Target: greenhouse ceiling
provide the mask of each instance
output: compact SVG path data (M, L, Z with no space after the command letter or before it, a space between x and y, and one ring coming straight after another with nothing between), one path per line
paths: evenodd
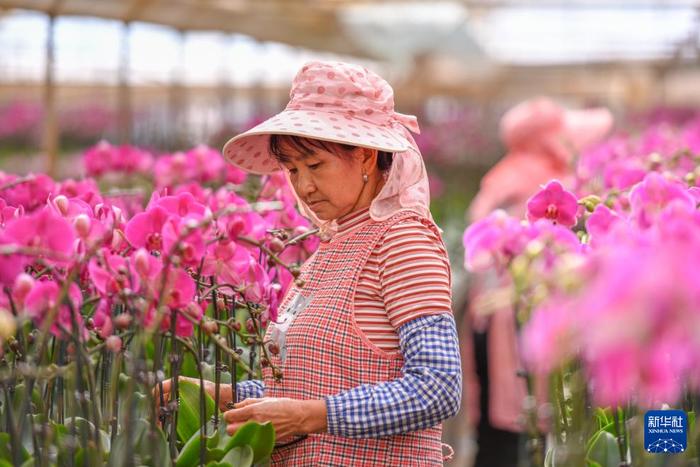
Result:
M415 57L433 54L448 55L461 61L493 60L499 62L521 64L573 63L620 60L654 60L677 56L681 49L697 49L700 0L492 0L434 1L261 0L0 0L0 8L34 10L57 16L89 16L128 22L143 22L167 26L182 31L216 31L246 35L264 42L279 42L294 46L346 55L399 62L412 61Z

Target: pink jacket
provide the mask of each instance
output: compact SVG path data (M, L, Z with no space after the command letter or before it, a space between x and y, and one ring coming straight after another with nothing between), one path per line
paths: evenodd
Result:
M483 177L480 189L469 209L470 221L481 219L497 208L503 209L515 216L524 217L526 201L541 185L554 178L559 179L566 186L571 176L574 158L578 152L603 139L612 127L613 122L611 113L603 108L575 111L567 111L548 98L537 98L523 102L509 110L500 121L501 137L508 148L508 153ZM524 380L515 374L520 366L514 317L511 309L507 307L492 314L488 320L478 315L478 311L473 308L474 298L486 289L486 277L477 276L469 293L468 316L462 330L464 373L464 395L470 423L476 425L479 419L479 386L475 368L471 329L488 327L489 393L489 420L493 427L513 431L520 431L523 399L527 393ZM537 397L544 401L547 389L546 384L537 384Z

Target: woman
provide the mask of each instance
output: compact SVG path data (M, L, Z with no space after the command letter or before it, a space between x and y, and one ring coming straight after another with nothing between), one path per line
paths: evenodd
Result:
M322 241L318 251L302 266L303 289L293 285L282 302L278 321L269 325L267 338L281 348L271 363L283 371L282 381L275 381L269 368L263 369L263 380L239 382L235 408L223 414L230 434L247 421L271 421L277 432L278 444L272 456L272 465L442 465L441 421L458 413L461 396L461 368L455 326L451 313L450 274L447 253L429 211L429 188L423 160L407 128L418 133L416 118L394 113L393 90L382 78L363 67L335 62L310 62L295 77L285 111L227 142L223 155L231 163L253 173L266 174L282 168L293 189L302 212L320 228ZM224 398L233 399L230 388Z
M469 217L472 222L482 219L496 209L502 209L514 216L524 218L527 200L548 180L558 179L568 186L573 174L575 156L588 147L601 141L611 129L613 122L612 114L604 107L576 111L566 110L550 99L541 97L522 102L508 111L501 120L500 134L509 152L483 177L480 189L469 209ZM487 274L472 277L471 298L464 327L460 330L463 343L465 379L465 405L468 409L470 425L475 429L478 441L478 454L474 466L507 467L518 464L519 434L522 430L523 402L527 393L524 379L518 376L520 358L518 354L515 321L511 307L504 307L488 315L481 313L474 305L480 295L502 285L495 276Z

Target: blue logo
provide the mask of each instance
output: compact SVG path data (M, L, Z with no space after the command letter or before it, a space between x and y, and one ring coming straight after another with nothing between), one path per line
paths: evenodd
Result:
M687 414L681 410L651 410L646 413L644 419L645 430L644 435L644 445L647 452L654 453L681 453L685 451L687 447L687 433L688 423Z

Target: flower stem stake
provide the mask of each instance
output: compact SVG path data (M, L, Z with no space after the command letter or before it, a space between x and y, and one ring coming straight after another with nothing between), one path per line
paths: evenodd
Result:
M5 405L6 409L7 425L6 429L10 436L10 447L14 465L21 465L21 454L19 449L20 445L19 434L16 430L13 413L12 400L10 396L11 392L13 392L12 386L13 382L9 386L3 383L3 390L5 397Z
M613 409L613 411L616 433L616 439L620 456L620 460L619 467L629 467L630 465L627 460L627 454L628 448L627 444L626 421L626 417L625 408L618 406Z
M236 341L237 333L234 327L236 323L236 304L235 295L233 296L231 304L229 308L229 299L225 294L224 299L225 308L228 313L227 320L227 334L228 344L233 351L233 352L237 354L237 343ZM229 365L231 377L232 402L235 403L237 399L237 361L234 359L232 354L229 354Z
M71 321L71 330L61 328L66 337L70 339L75 347L74 359L76 363L75 367L76 371L76 394L82 417L86 420L91 420L87 403L83 377L83 367L84 363L82 358L81 351L82 347L81 336L76 317L76 311L73 306L69 297L65 297L64 299L70 311ZM80 433L82 445L87 447L88 443L87 438L87 427L84 423L80 428ZM99 432L97 432L96 440L99 446ZM27 399L31 399L31 395L28 395ZM72 423L75 425L75 418Z
M169 415L170 423L169 445L171 458L175 459L177 455L177 430L179 391L179 365L180 361L179 348L179 343L176 337L176 319L175 312L171 311L170 333L171 339L170 347L171 351L170 356L170 369L172 380L172 389L170 399L167 403L167 414ZM160 407L166 407L164 404ZM162 396L162 391L159 392Z
M215 429L218 428L219 420L220 385L221 381L221 360L220 362L221 355L219 347L215 345L215 352L214 356L215 360L215 398L214 425ZM219 303L215 287L215 280L212 276L210 280L212 288L211 297L213 308L213 312L215 320L220 320L220 316ZM218 333L213 333L210 337L210 339L218 339Z
M524 408L526 413L529 438L527 444L527 449L533 466L543 465L544 459L543 453L544 447L544 439L538 428L537 407L537 400L534 391L534 381L532 375L525 368L524 362L522 360L522 352L520 352L521 357L520 368L518 375L524 378L526 383L527 395L524 404ZM527 296L526 284L518 278L514 270L511 262L508 269L512 278L514 286L513 293L513 318L515 322L517 333L521 334L522 323L528 319L532 310L532 304L522 298Z
M203 367L202 363L204 360L204 339L202 327L198 325L198 339L199 343L198 348L197 365L199 376L199 404L200 430L200 435L199 456L200 466L203 466L205 462L207 429L205 389L203 377Z
M123 350L116 354L111 370L111 380L115 382L111 387L110 401L112 405L110 415L111 445L115 444L118 428L119 406L119 385L117 383L122 366L124 352Z

